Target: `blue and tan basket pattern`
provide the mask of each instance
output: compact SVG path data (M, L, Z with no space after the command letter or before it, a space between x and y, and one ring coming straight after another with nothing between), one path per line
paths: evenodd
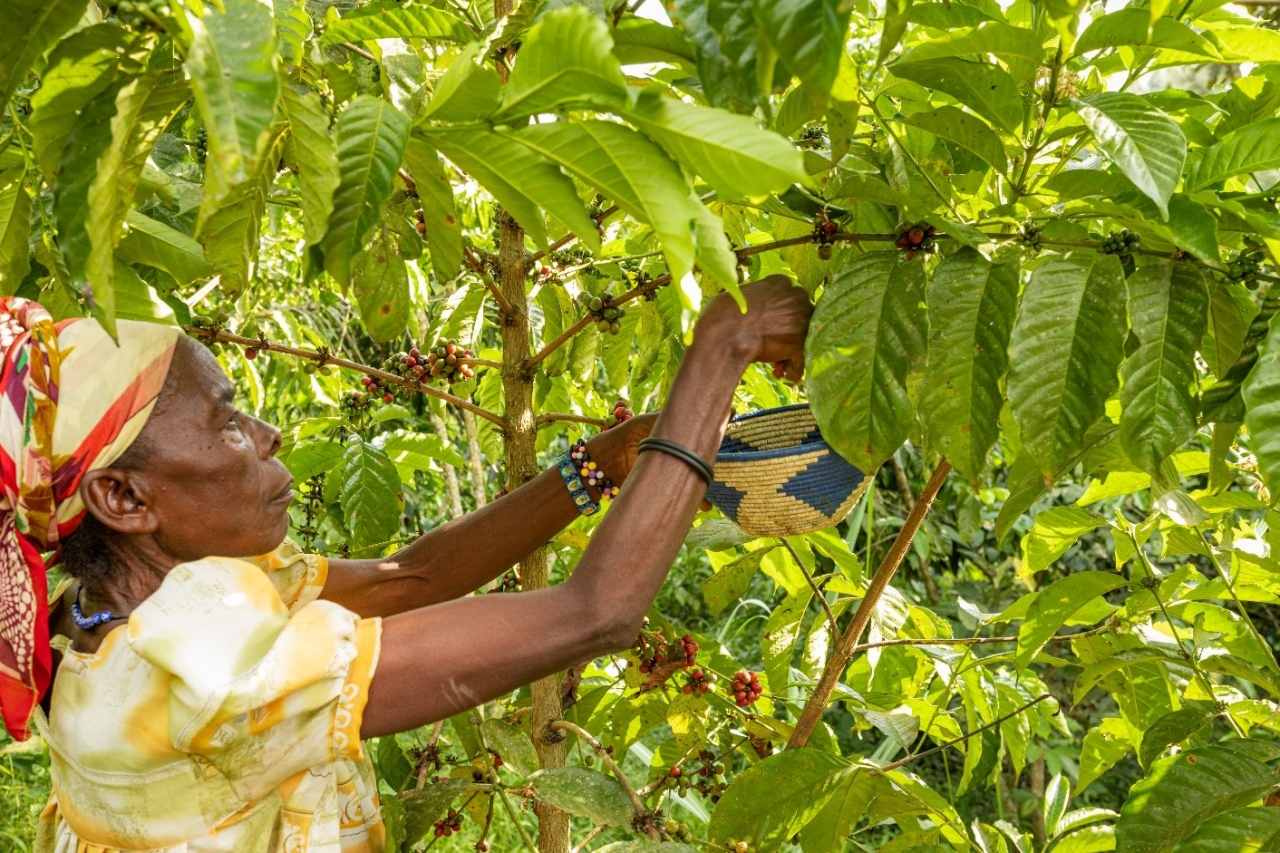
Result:
M737 415L729 423L714 465L715 480L707 490L707 499L747 532L759 536L789 536L825 529L846 518L868 485L866 475L832 450L822 437L808 405L801 404Z

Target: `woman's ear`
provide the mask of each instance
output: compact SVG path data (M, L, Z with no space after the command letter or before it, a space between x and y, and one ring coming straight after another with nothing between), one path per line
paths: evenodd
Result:
M144 475L137 472L111 468L93 470L83 477L79 491L88 511L107 528L118 533L131 535L152 533L158 528L158 521L151 509L149 498L149 486Z

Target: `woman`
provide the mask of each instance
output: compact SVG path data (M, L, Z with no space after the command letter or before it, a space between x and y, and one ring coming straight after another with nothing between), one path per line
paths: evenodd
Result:
M279 430L234 409L232 385L206 350L169 327L122 322L117 347L92 320L55 325L39 305L14 298L0 301L0 389L0 668L0 711L11 734L26 738L31 719L50 746L54 792L41 820L37 850L62 852L149 851L244 853L382 850L377 788L360 741L434 722L589 658L630 645L684 538L706 485L698 468L716 453L738 379L751 361L780 362L798 379L810 309L806 294L778 276L745 287L747 313L723 296L707 306L662 414L595 437L587 449L606 472L629 480L568 581L554 588L514 595L464 597L575 519L578 509L558 470L545 473L501 501L431 532L387 560L353 561L302 555L285 543L292 479L277 458ZM45 614L44 552L55 549L68 577ZM667 443L656 452L636 453L648 427Z

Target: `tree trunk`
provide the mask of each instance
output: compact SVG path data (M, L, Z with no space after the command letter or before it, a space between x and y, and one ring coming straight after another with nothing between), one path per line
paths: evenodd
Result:
M475 417L471 412L463 411L462 415L468 442L469 463L473 495L476 509L487 505L487 494L481 447L478 434L478 425Z
M461 517L463 510L457 471L453 466L446 463L441 463L450 512L453 518ZM449 439L446 421L441 415L431 410L430 419L434 429L444 444L448 447Z
M508 426L505 444L505 460L510 488L517 488L538 475L536 444L536 420L532 405L533 381L523 364L530 357L531 329L526 288L527 266L523 229L504 211L500 211L499 287L515 315L506 318L502 329L503 359L502 373L505 403L505 416ZM552 675L534 682L532 689L531 731L541 767L560 767L565 765L566 747L563 734L550 729L549 722L560 717L561 705L558 676ZM539 853L566 853L569 848L569 815L539 802L534 806L539 822ZM548 586L548 556L545 548L538 548L518 564L523 589L539 589Z

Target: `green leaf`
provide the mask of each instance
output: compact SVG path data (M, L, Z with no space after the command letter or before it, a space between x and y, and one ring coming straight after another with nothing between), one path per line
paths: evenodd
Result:
M340 481L339 498L352 538L352 546L356 548L388 541L400 526L400 482L395 465L384 451L360 439L355 439L345 449L339 473Z
M290 160L297 166L302 200L302 216L308 245L319 245L325 234L334 202L334 194L340 183L336 144L330 133L329 117L317 93L309 90L301 92L290 85L283 85L281 91L281 103L290 127L289 144L292 150Z
M53 210L58 246L66 263L67 272L77 287L83 282L85 264L90 248L90 238L84 224L87 213L89 188L97 176L97 159L111 142L111 121L116 109L116 97L126 81L117 81L85 106L74 123L63 150L62 161L54 188Z
M296 483L301 483L313 476L328 472L342 462L344 447L336 441L311 441L307 443L296 446L284 460L287 468L293 476Z
M1058 580L1038 592L1031 604L1018 632L1016 663L1019 670L1024 670L1045 644L1070 617L1087 604L1106 593L1127 585L1125 577L1111 573L1086 571L1072 574ZM1061 508L1075 511L1074 508Z
M1008 166L1007 156L1002 142L999 137L986 123L956 107L947 105L931 111L913 114L907 117L906 124L923 129L955 143L976 155L1002 173L1006 171Z
M801 844L804 853L827 853L834 850L839 850L857 822L866 814L880 787L889 783L867 773L851 773L845 775L838 790L800 832Z
M1144 732L1141 747L1138 753L1138 760L1142 767L1149 768L1156 759L1172 745L1180 744L1188 738L1212 723L1215 716L1210 702L1182 707L1163 716Z
M482 184L519 223L537 246L546 247L548 240L541 210L546 209L567 226L594 251L599 251L599 237L595 223L579 198L571 180L553 164L528 149L514 145L512 135L487 130L420 128L416 133Z
M751 849L766 853L772 853L813 818L831 800L838 795L859 771L847 759L816 749L805 748L786 751L769 756L738 775L717 804L708 827L709 840L722 846L730 839L748 841Z
M462 795L471 783L471 779L450 779L445 781L428 784L421 789L410 792L402 801L405 811L405 842L407 846L414 845L432 830L433 823L444 815L453 802Z
M321 43L327 45L349 42L375 41L386 38L419 39L438 41L469 42L476 37L462 19L442 9L424 5L407 7L393 0L376 0L361 7L348 11L338 20L327 24Z
M622 64L659 62L696 65L696 49L688 37L678 28L666 25L652 19L635 16L625 16L613 29L613 51Z
M924 359L928 321L921 307L925 284L924 264L906 260L899 251L881 251L857 256L834 276L817 305L809 329L806 351L810 355L805 385L816 417L826 441L854 465L871 473L907 439L915 417L906 387L907 373Z
M1280 848L1280 809L1264 806L1254 806L1226 812L1205 822L1175 848L1175 853L1263 853Z
M1002 129L1011 133L1019 127L1023 118L1022 98L1016 81L1009 73L992 64L968 61L955 58L894 63L890 70L897 77L915 82L927 88L946 93Z
M192 40L186 63L195 97L207 133L208 161L219 175L218 194L256 174L259 161L272 141L271 127L279 91L279 80L275 69L276 31L270 8L257 0L223 0L224 13L210 7L202 18L188 14Z
M1022 572L1028 577L1045 569L1064 554L1084 534L1105 525L1106 521L1076 507L1058 506L1047 509L1036 516L1034 525L1022 541L1023 563Z
M452 187L437 153L418 136L410 136L404 155L405 164L414 180L423 215L426 236L433 270L440 281L450 281L458 275L463 259L463 242Z
M1008 368L1007 350L1015 316L1020 282L1018 263L992 264L972 249L966 248L944 259L936 270L928 291L930 322L928 369L924 371L919 397L927 447L943 455L972 482L985 467L987 456L997 437L1003 398L1000 385Z
M340 181L333 198L333 210L323 243L326 269L341 283L349 282L351 258L361 250L369 233L378 221L383 204L388 198L408 140L410 124L407 118L386 101L373 96L361 95L348 105L339 118L337 129L337 152Z
M760 567L762 560L773 548L761 548L735 560L701 582L701 591L713 618L718 618L725 608L739 599L745 594Z
M1021 431L1021 441L1045 478L1055 478L1065 463L1084 449L1086 430L1103 415L1105 402L1119 384L1116 372L1122 358L1125 327L1122 268L1116 256L1087 252L1047 260L1035 270L1024 292L1011 338L1008 395L1014 417Z
M1250 448L1257 458L1257 463L1264 480L1271 489L1280 488L1280 323L1272 320L1268 335L1253 369L1245 380L1241 391L1246 407L1245 423L1250 433Z
M1198 55L1213 59L1221 59L1221 54L1207 39L1179 21L1169 17L1158 17L1153 24L1150 9L1129 7L1096 18L1080 37L1074 49L1077 55L1124 45L1150 45L1163 49Z
M497 752L503 760L503 766L522 776L529 776L538 770L539 762L534 745L528 734L511 724L499 719L488 719L480 725L487 746Z
M1221 379L1241 355L1249 324L1259 311L1247 291L1242 285L1219 282L1213 289L1210 299L1208 325L1205 338L1199 349L1214 376Z
M754 0L754 11L762 35L770 42L784 67L810 87L825 94L829 92L835 80L849 25L849 8L839 0Z
M807 181L802 154L784 138L762 128L751 118L663 97L653 90L645 90L624 117L633 122L648 136L660 144L672 158L707 181L724 200L757 197L784 190L794 183Z
M57 175L66 141L79 113L108 87L121 64L133 64L134 57L128 55L129 34L120 27L108 23L88 27L70 35L51 51L46 68L41 76L41 85L31 96L32 111L27 125L32 137L34 154L45 174L52 177Z
M1269 763L1280 757L1280 745L1259 740L1236 739L1184 752L1174 757L1158 761L1148 776L1133 785L1116 826L1116 853L1157 853L1173 849L1177 843L1217 815L1252 804L1280 785L1280 778Z
M1134 184L1157 205L1163 218L1167 221L1169 200L1181 176L1187 148L1186 139L1177 124L1161 111L1138 96L1126 93L1106 92L1081 99L1072 99L1070 103L1092 133L1099 147Z
M177 322L173 308L159 297L155 290L140 278L134 270L117 259L113 277L115 281L115 315L116 319L168 324L173 326ZM105 326L103 313L98 305L91 303L91 315Z
M1093 782L1101 777L1132 749L1128 728L1119 717L1109 717L1101 720L1097 727L1089 730L1082 740L1080 759L1080 768L1074 793L1079 794Z
M1009 58L1024 59L1039 64L1045 59L1042 39L1030 29L996 21L988 21L976 27L956 29L916 45L899 59L898 63L906 63L962 56L985 56L989 54Z
M532 126L514 134L517 140L596 188L637 220L652 227L659 238L672 278L677 281L693 270L695 258L694 226L702 206L678 167L660 147L639 133L619 124L601 121L585 121L573 123L559 122ZM730 269L737 266L731 252L727 253ZM731 282L721 284L737 288L736 275Z
M430 100L420 118L457 122L479 121L491 115L499 106L502 91L501 82L496 72L484 63L486 46L480 42L474 42L465 46L435 87Z
M7 35L0 40L0 105L7 104L14 92L23 81L28 71L39 57L79 22L88 4L86 0L6 0L0 8L0 31Z
M27 274L30 263L28 242L31 228L32 206L31 199L25 187L25 169L15 168L0 173L0 294L9 295L14 293Z
M619 60L612 54L613 40L608 25L581 6L572 5L550 11L524 35L519 59L504 88L502 106L495 120L505 120L552 111L565 104L587 103L608 109L621 108L628 100L628 91Z
M1195 192L1232 177L1280 167L1280 118L1272 118L1247 125L1228 134L1219 142L1197 152L1188 169L1185 184L1187 192Z
M912 0L886 0L884 22L877 57L877 65L882 65L901 41L909 22L912 5Z
M410 481L412 472L430 470L433 461L462 469L466 469L466 460L437 435L396 430L379 437L378 441L381 448L395 463L403 481Z
M616 780L601 773L576 767L558 767L541 770L528 777L539 800L571 814L587 818L596 823L628 828L635 814L627 795Z
M112 141L98 159L96 175L87 193L88 208L85 223L90 239L90 248L85 271L91 287L93 301L102 310L108 331L114 331L114 275L116 246L123 235L122 226L131 207L143 168L159 136L189 97L189 88L178 72L150 72L134 79L121 89L116 99L116 111L111 123Z
M1139 346L1122 365L1122 409L1118 438L1130 459L1147 472L1157 476L1164 461L1196 433L1199 407L1195 353L1205 330L1209 305L1208 287L1200 270L1193 263L1161 260L1144 264L1127 280L1130 323Z
M1115 849L1114 828L1110 826L1090 826L1070 834L1061 839L1053 848L1054 853L1109 853Z
M165 271L181 286L211 277L214 266L205 258L200 244L188 235L134 210L129 210L125 217L125 233L117 248L116 256L127 263L148 265Z
M1058 834L1060 830L1059 825L1066 811L1070 798L1070 781L1060 773L1054 775L1045 790L1042 810L1046 832L1051 836Z
M352 265L351 288L367 332L373 340L381 342L391 341L403 334L408 324L411 299L405 262L399 251L395 236L380 230L367 249L359 254Z

